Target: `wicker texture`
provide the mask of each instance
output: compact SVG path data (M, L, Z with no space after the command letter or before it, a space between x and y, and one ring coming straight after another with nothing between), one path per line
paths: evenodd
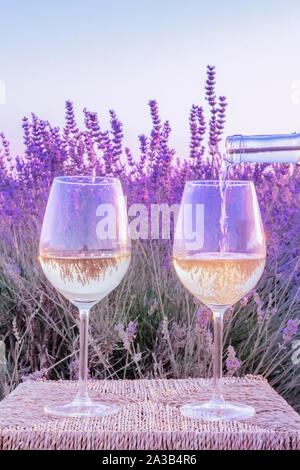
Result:
M211 392L211 381L203 379L161 380L148 380L90 381L89 386L92 397L104 401L117 401L122 407L116 415L93 418L48 418L43 413L43 405L70 400L76 392L77 382L59 381L28 381L22 384L0 403L0 449L123 449L170 449L191 450L202 449L300 449L300 417L270 386L262 377L247 376L243 378L224 378L224 397L229 400L252 405L256 410L255 416L249 420L237 422L207 422L184 417L179 410L179 406L186 401L203 400L209 399Z

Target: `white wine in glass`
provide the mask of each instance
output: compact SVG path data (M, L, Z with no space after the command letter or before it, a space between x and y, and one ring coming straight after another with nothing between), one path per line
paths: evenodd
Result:
M190 181L186 183L180 208L175 234L173 250L173 262L176 273L183 284L193 295L212 310L214 322L214 395L208 403L187 403L181 407L182 413L189 417L210 420L232 420L249 418L256 412L252 407L244 404L226 402L222 395L222 341L224 312L241 299L256 285L264 270L266 255L265 238L256 193L253 183L248 181ZM203 236L197 236L197 230L202 231ZM204 209L198 212L196 206L200 206ZM202 220L197 220L197 214L202 216Z
M46 414L60 416L100 416L118 412L118 405L95 401L89 397L87 378L88 346L88 324L90 308L116 288L123 278L129 266L131 253L130 239L128 233L127 211L120 181L114 178L98 177L71 176L54 178L44 218L40 240L40 262L45 275L55 288L79 309L80 327L79 388L77 395L72 402L53 404L45 407Z
M89 302L93 303L98 302L116 288L124 276L129 266L130 260L130 253L121 253L117 254L111 253L84 252L64 253L47 253L45 256L40 254L40 260L42 268L48 279L57 290L72 302Z
M259 280L263 272L265 264L265 256L253 254L235 253L213 253L200 253L186 258L182 257L174 258L174 264L177 275L186 288L203 303L206 305L233 305L246 295Z

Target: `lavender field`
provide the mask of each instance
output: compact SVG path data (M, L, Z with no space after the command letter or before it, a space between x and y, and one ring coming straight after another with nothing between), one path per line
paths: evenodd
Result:
M79 338L76 309L54 290L41 271L38 259L38 241L45 207L53 178L58 175L112 175L120 178L128 203L141 202L148 206L152 203L175 203L180 201L185 182L189 179L219 179L221 164L219 148L223 134L227 104L226 97L215 95L215 67L208 67L202 106L193 105L190 112L190 142L185 143L190 149L190 159L179 159L169 144L170 122L161 122L157 103L150 100L149 105L153 127L150 135L139 135L140 155L138 160L133 157L130 149L123 146L123 127L114 111L110 111L111 129L103 129L95 112L83 109L85 128L79 129L71 101L66 101L66 125L60 129L34 115L23 120L25 152L22 156L11 156L9 141L0 133L0 258L0 339L5 345L5 357L0 365L0 395L5 396L22 380L42 378L76 378L78 371ZM93 309L91 317L91 336L89 350L90 377L99 379L210 376L212 371L212 329L210 312L190 295L177 279L171 264L172 240L135 240L133 244L133 256L129 271L119 287ZM290 165L243 164L230 167L229 179L249 179L254 182L259 198L266 234L268 254L266 269L256 289L225 314L224 374L261 374L300 412L300 364L297 341L300 337L300 173L298 167Z

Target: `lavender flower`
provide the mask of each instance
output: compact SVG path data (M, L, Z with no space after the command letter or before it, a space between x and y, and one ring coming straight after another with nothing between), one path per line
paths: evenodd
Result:
M134 322L130 321L126 329L126 332L128 339L130 342L134 340L136 336L136 330L138 323L139 322Z
M140 352L135 354L134 353L133 358L134 362L136 362L136 363L141 361L142 357L142 354Z
M251 291L242 298L241 301L240 300L242 306L246 306L250 298L252 297L253 293L252 291Z
M218 142L222 141L221 140L221 136L223 132L224 128L226 113L226 109L227 105L225 96L220 96L219 98L217 114L216 121L216 133Z
M290 342L293 337L297 334L299 323L300 325L300 320L298 319L289 319L287 322L286 326L283 330L282 335L282 346L284 346L289 342Z
M190 156L193 160L197 157L198 153L198 148L200 143L198 131L197 120L197 111L198 107L195 105L193 105L191 110L190 113L190 133L191 137L190 146L191 151L190 152Z
M197 311L196 318L196 322L198 326L202 329L207 328L208 325L211 318L211 314L210 310L206 307L200 307Z
M115 171L120 174L120 168L122 167L120 163L120 157L122 154L122 141L123 137L122 128L122 124L117 118L116 113L112 110L110 110L111 121L111 125L113 138L112 152L113 158L113 163L115 167Z
M130 351L130 343L132 343L136 336L136 330L138 323L139 322L134 322L130 321L126 329L123 323L120 323L114 327L114 330L117 331L120 339L123 343L124 348L128 351Z
M140 146L141 156L139 166L140 173L143 173L147 157L148 151L148 140L146 136L145 135L141 135L139 136Z
M169 325L168 319L165 315L163 318L161 329L162 329L162 335L165 341L168 341L169 337L168 323Z
M149 310L148 311L148 315L151 316L154 314L158 307L158 302L156 298L154 298L152 305L151 305Z
M124 331L124 327L125 328L123 323L120 323L116 325L115 324L114 331L116 331L121 332L119 331Z
M232 346L228 346L227 351L227 355L226 364L227 374L230 376L234 375L235 372L239 369L240 365L241 365L239 360L236 358L236 354L234 349Z
M21 377L21 381L24 382L28 381L29 380L37 380L45 378L47 378L48 373L48 369L44 368L43 369L36 371L27 375L22 375Z
M209 104L211 116L209 122L209 140L210 154L215 155L217 148L218 137L217 136L217 129L216 125L217 123L216 116L218 111L216 106L215 83L215 67L207 65L207 77L205 89L206 89L206 98Z
M257 311L258 321L261 322L262 322L265 314L265 312L262 307L263 307L263 303L260 298L259 295L255 289L253 292L253 298L257 306Z
M79 360L75 360L70 362L69 367L70 380L78 380L79 378ZM90 377L90 370L88 367L87 372L87 376L89 380Z

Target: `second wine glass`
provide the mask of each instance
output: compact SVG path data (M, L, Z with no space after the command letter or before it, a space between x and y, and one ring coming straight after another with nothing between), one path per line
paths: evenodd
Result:
M118 412L118 405L92 401L89 395L87 382L88 344L88 326L90 309L119 285L129 266L130 260L130 239L128 234L127 211L120 181L114 178L72 176L55 178L50 193L44 219L40 240L40 263L47 278L57 290L79 309L80 327L79 390L74 400L70 403L52 404L44 408L47 414L59 416L97 416Z
M225 402L222 395L222 345L223 317L226 310L237 302L253 289L263 273L265 264L266 250L265 240L259 207L253 183L248 181L189 181L185 186L176 228L173 251L173 262L177 275L186 288L212 311L214 324L214 390L212 399L208 402L188 403L182 406L181 411L185 416L210 420L229 420L250 418L255 412L254 408L245 404Z

